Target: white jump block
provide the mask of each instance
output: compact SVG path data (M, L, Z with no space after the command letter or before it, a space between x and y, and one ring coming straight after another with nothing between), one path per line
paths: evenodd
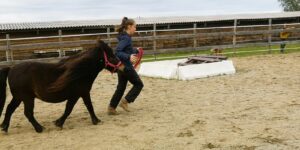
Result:
M148 62L142 63L139 69L138 74L143 76L160 78L171 79L177 79L177 72L178 66L176 65L180 62L183 62L187 60L185 59L180 59L176 60L168 60L164 61Z
M180 59L176 60L170 60L164 61L148 62L142 63L138 72L139 75L143 76L161 78L169 79L190 80L212 76L223 75L233 74L236 72L232 61L230 60L225 60L220 62L208 63L199 64L195 64L184 66L179 66L177 65L178 63L187 61L187 59Z
M179 66L178 69L178 79L181 80L190 80L194 79L207 77L221 75L235 74L235 69L231 60L227 60L225 61L210 63L196 64L184 66Z

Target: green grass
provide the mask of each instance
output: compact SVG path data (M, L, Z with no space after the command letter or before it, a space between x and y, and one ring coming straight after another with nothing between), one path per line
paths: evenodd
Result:
M269 51L268 50L268 46L256 46L248 47L236 48L235 52L234 49L230 48L226 49L223 50L224 55L228 57L243 57L257 55L263 55L276 54L280 54L279 48L280 50L280 45L274 45L270 48L273 50ZM160 54L156 54L156 56L152 55L144 55L143 58L143 62L153 61L158 60L170 60L174 59L185 58L189 56L196 55L208 55L211 53L210 50L201 50L197 51L187 50L187 52L179 52ZM289 53L300 52L300 44L287 44L285 49L285 53Z

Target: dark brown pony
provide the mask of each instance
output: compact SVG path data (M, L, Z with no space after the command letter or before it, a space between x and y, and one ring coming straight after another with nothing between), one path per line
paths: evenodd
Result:
M34 99L37 98L50 103L58 103L67 100L65 111L61 117L55 121L55 125L62 128L65 121L71 112L74 106L80 97L82 98L88 110L91 117L92 123L95 125L101 121L95 115L91 100L90 93L93 83L99 72L104 68L110 71L116 71L116 64L119 64L119 60L115 56L111 48L102 41L98 41L95 47L68 58L63 59L57 63L26 62L10 67L0 69L0 117L5 103L6 95L6 80L8 80L11 92L13 98L7 107L4 120L1 126L3 131L7 132L9 127L11 117L16 108L23 102L24 104L24 113L28 120L30 121L37 132L43 132L43 127L36 120L34 117Z

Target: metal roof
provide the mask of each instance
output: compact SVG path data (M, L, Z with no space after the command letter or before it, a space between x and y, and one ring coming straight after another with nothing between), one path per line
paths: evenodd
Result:
M180 23L198 22L217 21L221 21L239 19L257 19L280 18L285 18L300 17L300 11L296 11L294 12L271 13L244 14L221 15L209 16L191 16L169 17L144 17L134 18L138 25L157 24ZM92 20L70 21L64 21L42 22L35 22L13 23L0 23L0 30L4 31L10 30L14 30L37 29L42 29L65 28L88 27L111 26L120 24L120 19L111 19L109 20Z

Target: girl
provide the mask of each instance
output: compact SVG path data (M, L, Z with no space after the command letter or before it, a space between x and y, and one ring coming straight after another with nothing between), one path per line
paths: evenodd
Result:
M121 24L119 28L117 28L117 32L119 33L118 38L117 36L119 42L118 43L116 50L116 55L124 65L125 67L123 71L118 70L117 75L118 73L118 83L117 88L112 98L111 99L108 109L108 114L111 115L117 115L116 107L117 107L120 101L121 101L120 105L124 110L129 112L128 103L133 103L137 97L140 93L144 85L139 76L135 70L132 64L136 62L138 58L134 55L138 53L137 49L132 47L132 41L131 36L135 33L136 29L136 24L134 20L133 19L129 19L126 17L124 17ZM133 86L131 90L130 90L124 98L122 98L123 95L127 86L128 80Z

